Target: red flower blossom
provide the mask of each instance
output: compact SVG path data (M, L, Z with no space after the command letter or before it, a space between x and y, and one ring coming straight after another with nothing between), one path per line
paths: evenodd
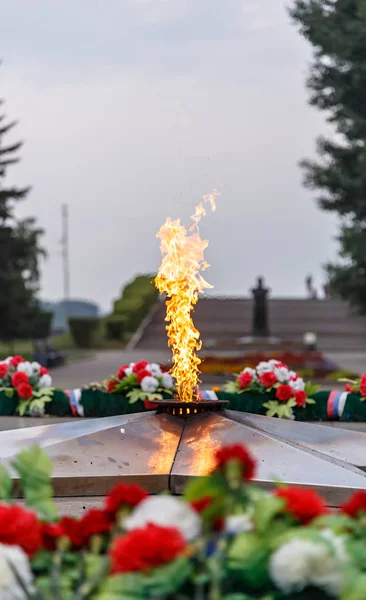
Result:
M362 397L366 397L366 374L364 374L361 379L360 382L360 393Z
M350 383L348 383L350 382L346 383L344 392L345 391L346 392L352 392L354 391Z
M41 547L42 543L41 526L35 513L17 504L0 504L0 543L7 545L19 545L31 558Z
M42 547L49 551L54 551L56 548L58 539L64 535L64 531L62 526L60 522L58 523L43 523L41 532L42 534Z
M147 399L144 400L144 405L146 410L154 410L158 408L158 404L151 402Z
M293 397L293 389L288 385L281 385L277 388L276 393L276 397L279 401L283 402L287 402L289 400Z
M362 490L359 490L352 495L350 499L346 503L342 505L341 510L343 512L351 517L356 518L358 517L360 513L366 513L366 491Z
M23 399L27 399L27 400L31 398L33 394L33 389L31 385L27 383L21 383L17 388L17 393L19 397Z
M10 364L11 366L16 368L21 362L25 362L25 360L22 356L18 355L13 357L10 360Z
M138 505L142 501L148 497L148 493L141 487L135 484L129 484L119 483L114 486L105 499L105 508L107 512L113 515L122 507L128 507L132 508Z
M120 381L126 377L125 369L129 368L128 367L128 365L124 365L119 368L117 376Z
M200 514L210 507L214 499L209 496L205 496L200 499L192 502L191 503L192 508L199 514ZM211 519L211 524L213 531L218 532L222 531L224 527L224 519L221 517L215 517Z
M152 375L151 372L146 369L141 369L143 370L139 370L136 374L138 383L141 384L141 383L144 378L145 377L149 376L150 377Z
M248 480L252 479L254 475L256 463L249 451L242 444L232 444L224 447L218 450L215 455L216 461L216 468L221 469L231 461L236 461L242 464L243 471L243 479Z
M11 382L13 386L13 387L17 388L20 384L28 384L29 382L29 378L27 374L23 372L19 371L14 373L11 378Z
M67 537L71 543L72 546L76 549L82 547L83 543L83 540L80 534L79 520L68 516L64 516L59 523L59 525L63 533L63 536Z
M137 362L133 367L132 371L135 373L137 373L142 370L145 369L148 364L148 362L146 361L139 361L141 362Z
M0 363L0 378L1 378L5 377L8 373L9 369L8 370L8 365L5 363Z
M49 373L49 372L47 368L43 366L41 366L39 370L40 375L50 374Z
M295 486L288 488L280 488L275 491L275 496L276 496L285 500L285 511L291 514L292 517L305 525L309 523L317 517L327 513L328 511L323 499L312 489L303 489Z
M264 387L268 388L273 386L277 381L276 375L272 372L267 370L264 374L259 377L260 382Z
M78 534L80 537L83 546L87 543L92 536L104 534L110 532L111 524L106 511L97 508L93 508L88 510L79 522L78 527Z
M133 530L124 536L118 537L114 540L110 553L113 573L124 573L147 570L171 562L185 551L186 547L186 543L179 530L173 527L163 527L152 524L148 524L146 527Z
M297 406L302 407L306 405L306 401L307 399L305 391L301 390L295 392L294 396L296 403Z
M247 372L243 372L238 378L239 388L241 390L246 388L250 386L253 380L253 376L251 373Z
M112 392L116 386L117 385L117 381L112 379L108 382L108 392Z

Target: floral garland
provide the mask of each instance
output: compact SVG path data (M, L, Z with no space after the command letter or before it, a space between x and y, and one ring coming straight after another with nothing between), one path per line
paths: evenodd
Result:
M91 508L79 519L59 515L53 500L50 481L51 461L37 445L23 452L11 463L19 476L26 506L15 503L12 497L12 481L5 468L0 479L0 592L2 600L43 600L62 598L90 600L145 599L166 600L183 599L292 600L309 598L348 600L365 599L366 491L358 491L336 513L327 508L323 499L314 490L280 485L270 492L248 484L255 474L256 462L246 447L235 444L217 450L214 470L210 477L198 477L189 483L182 498L166 495L150 496L136 484L118 483L105 498L102 508Z
M246 368L239 374L234 382L229 382L224 386L224 390L230 393L238 394L245 393L251 393L262 395L270 393L275 397L263 403L263 407L267 408L266 415L290 419L294 418L292 409L295 407L304 407L308 404L315 404L315 400L311 397L317 390L319 386L313 386L310 382L306 383L295 371L290 370L286 363L273 359L266 362L261 362L254 368Z
M111 393L118 393L126 396L131 404L140 400L144 401L146 408L154 408L153 401L162 399L164 395L172 395L174 391L174 382L172 377L168 372L163 372L163 368L158 363L149 363L146 361L139 361L139 362L121 366L116 375L108 379L106 383L107 391Z
M346 383L345 387L345 391L353 393L360 393L360 401L366 401L366 372L361 378L353 379L347 379L343 378L338 381Z
M21 355L17 356L11 356L0 362L0 391L4 392L8 398L13 398L16 393L19 400L17 411L21 416L28 414L32 416L43 416L45 403L52 401L53 392L52 383L52 379L48 370L37 362L30 362L25 360Z

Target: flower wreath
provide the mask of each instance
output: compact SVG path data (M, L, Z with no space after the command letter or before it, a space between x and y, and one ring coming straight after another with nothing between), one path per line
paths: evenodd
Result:
M152 408L151 403L155 400L162 399L164 395L173 395L174 387L174 382L172 376L168 373L163 371L162 366L156 363L149 363L146 361L139 361L139 362L121 366L118 371L117 375L111 377L107 382L107 391L111 393L118 393L126 396L131 404L140 400L144 401L147 408Z
M316 403L312 396L317 390L319 386L314 386L309 382L305 383L303 379L295 372L289 369L287 365L280 361L272 359L267 362L260 362L254 369L247 367L239 374L234 382L229 382L224 386L224 390L230 393L240 394L248 392L260 395L271 393L274 394L274 398L263 403L263 407L267 408L266 416L277 416L281 418L293 418L293 413L292 409L295 407L304 407L308 404Z
M345 392L355 393L359 393L361 397L360 400L362 401L366 401L366 372L361 378L353 379L347 379L343 378L338 381L346 383L345 388Z
M8 398L13 398L15 394L19 397L19 402L16 411L22 416L27 413L31 416L41 416L44 412L44 407L45 403L52 401L53 392L52 383L52 379L48 370L37 362L30 362L25 360L21 355L16 356L11 356L0 362L0 392L4 392Z

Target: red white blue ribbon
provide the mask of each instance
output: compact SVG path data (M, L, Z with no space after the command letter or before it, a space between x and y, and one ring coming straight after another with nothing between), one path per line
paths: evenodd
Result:
M343 414L345 405L349 392L336 391L332 391L329 395L327 405L327 415L329 420L335 420L341 418Z
M218 399L216 393L212 390L200 390L199 392L199 396L201 400L216 400Z
M80 404L81 394L81 389L77 389L73 390L65 390L65 394L68 396L69 402L70 407L73 415L75 416L79 416L84 417L84 407Z

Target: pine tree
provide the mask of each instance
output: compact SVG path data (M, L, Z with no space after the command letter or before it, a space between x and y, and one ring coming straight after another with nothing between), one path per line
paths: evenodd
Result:
M334 124L336 131L334 139L319 138L317 146L319 161L303 160L302 165L305 171L305 185L312 189L319 190L318 202L322 209L335 212L340 216L341 224L339 239L340 245L340 259L338 263L327 265L331 289L339 296L349 301L362 312L366 313L366 104L366 0L295 0L294 6L289 11L304 37L314 46L314 59L307 84L311 94L309 103L326 112L329 122Z
M30 188L21 188L6 185L6 175L8 168L19 161L18 152L22 146L21 142L8 145L3 140L16 124L15 122L7 123L4 114L0 119L0 339L10 343L16 339L29 336L32 328L32 322L39 312L39 306L36 297L38 291L39 277L39 260L42 250L39 245L39 239L43 232L37 227L33 218L18 219L15 214L16 204L28 195Z

